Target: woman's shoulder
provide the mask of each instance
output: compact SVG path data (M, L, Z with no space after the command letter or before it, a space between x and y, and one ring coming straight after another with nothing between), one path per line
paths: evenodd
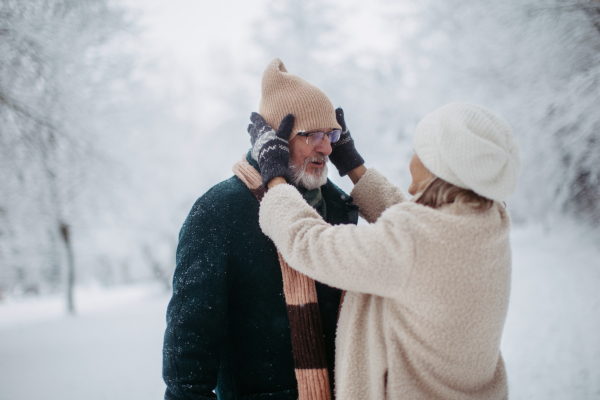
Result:
M467 205L449 204L440 208L434 208L420 204L411 200L394 205L386 210L382 215L383 220L394 221L411 224L416 229L423 229L428 230L433 227L441 230L452 231L470 229L480 229L487 230L491 229L506 230L510 227L510 217L505 205L495 201L491 208L484 210L477 209Z

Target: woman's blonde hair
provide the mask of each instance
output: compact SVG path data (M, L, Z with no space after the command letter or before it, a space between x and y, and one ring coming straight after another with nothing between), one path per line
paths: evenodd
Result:
M419 194L416 203L434 208L438 208L444 205L454 203L469 206L483 211L488 210L493 206L494 201L479 195L473 191L468 189L464 189L450 183L438 177L434 177L427 185L423 191Z

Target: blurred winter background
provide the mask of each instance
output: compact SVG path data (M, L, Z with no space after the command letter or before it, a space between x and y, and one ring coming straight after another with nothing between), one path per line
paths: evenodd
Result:
M412 132L422 115L454 99L483 103L511 122L522 151L523 170L518 191L509 204L513 217L513 292L503 343L512 399L600 399L600 1L596 0L345 0L169 0L0 0L0 399L161 399L161 344L178 231L194 200L216 183L232 175L231 167L249 147L246 129L250 112L259 108L261 71L273 57L280 57L291 71L324 89L335 105L344 107L350 129L364 158L403 188L408 187ZM352 185L332 172L331 178L347 191Z

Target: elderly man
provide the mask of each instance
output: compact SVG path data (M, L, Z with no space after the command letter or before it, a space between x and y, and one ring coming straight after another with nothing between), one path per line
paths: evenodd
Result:
M165 399L251 399L294 400L299 398L332 399L335 331L341 296L340 290L322 284L292 270L280 256L272 241L261 232L258 220L259 203L265 192L266 183L274 177L283 176L298 188L306 200L331 224L357 223L358 210L349 197L327 179L327 163L329 156L342 176L363 163L346 128L342 110L335 110L324 93L298 76L288 73L281 61L275 58L268 66L263 75L259 114L253 112L249 129L253 146L244 158L234 166L234 176L214 186L195 203L180 232L172 297L167 310L167 327L164 341L163 376L167 386ZM271 160L279 158L289 159L289 170L282 171Z

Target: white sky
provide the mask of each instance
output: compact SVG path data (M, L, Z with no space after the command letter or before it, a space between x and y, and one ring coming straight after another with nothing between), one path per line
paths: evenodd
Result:
M257 18L264 6L264 0L231 0L217 1L195 0L124 0L124 4L129 4L140 12L140 23L144 31L142 36L148 51L160 56L172 58L173 63L183 70L200 75L207 72L207 64L203 61L208 58L211 49L221 47L229 49L235 53L242 52L249 42L248 33L252 21Z
M206 154L202 140L211 129L201 115L211 115L211 107L219 107L202 94L207 88L223 85L223 90L228 90L227 82L215 81L223 79L223 74L215 75L215 63L211 58L218 49L224 50L225 55L231 55L233 64L232 73L242 70L262 71L263 66L245 65L258 59L253 56L253 24L261 21L261 16L266 14L268 0L112 0L119 4L129 7L138 15L137 21L142 29L141 55L159 61L158 74L149 73L146 78L160 90L164 88L177 102L176 111L196 121L201 130L190 135L196 142L189 142L181 155L189 165L196 165L198 159L224 159L223 163L229 163L230 153L236 154L245 151L246 141L240 142L241 150L226 149L216 158L218 142L211 145L211 154ZM384 19L385 9L390 3L386 0L333 0L337 28L345 39L340 45L340 54L358 54L363 50L381 52L391 48L397 28L393 29ZM256 86L256 105L260 98L260 71L255 80L246 84ZM341 181L332 178L338 184L347 189ZM228 167L222 170L226 175L231 172ZM198 114L197 109L202 109L204 113Z
M243 62L252 42L252 25L265 12L267 0L223 0L219 1L197 0L116 0L140 12L140 24L144 30L143 34L144 46L150 55L168 59L175 69L190 75L199 82L203 81L202 76L210 76L210 63L206 62L213 50L221 48L230 51L238 63ZM346 36L348 40L340 45L349 50L362 49L385 50L391 46L393 39L381 17L383 13L382 6L378 1L347 0L337 2L340 8L336 11L340 17L339 26Z

